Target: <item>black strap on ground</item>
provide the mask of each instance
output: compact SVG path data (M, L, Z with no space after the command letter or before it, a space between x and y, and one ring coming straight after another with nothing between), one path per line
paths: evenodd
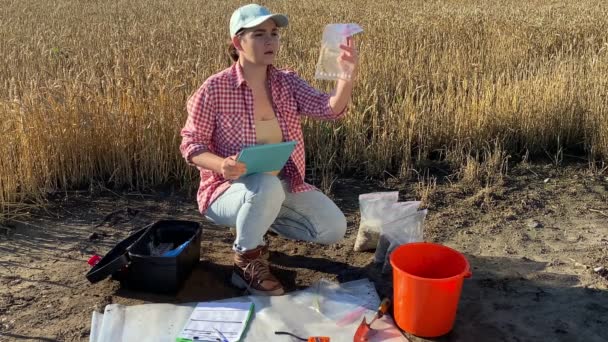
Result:
M303 338L300 337L291 333L287 332L279 331L275 331L275 335L288 335L295 338L300 340L303 341L308 341L307 339Z

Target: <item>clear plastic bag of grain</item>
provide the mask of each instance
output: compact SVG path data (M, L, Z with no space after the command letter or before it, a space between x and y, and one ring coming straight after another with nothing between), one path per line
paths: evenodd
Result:
M375 248L377 244L381 230L382 219L382 215L390 205L396 203L398 200L398 191L392 192L379 192L363 194L359 195L360 217L360 222L357 236L354 247L354 251L360 252L361 251L371 250Z
M320 53L315 72L315 78L326 80L336 80L341 79L350 80L353 70L353 66L347 63L342 63L339 58L342 52L339 45L343 44L346 45L347 39L352 36L363 31L361 27L353 22L346 24L330 24L325 27L322 37Z

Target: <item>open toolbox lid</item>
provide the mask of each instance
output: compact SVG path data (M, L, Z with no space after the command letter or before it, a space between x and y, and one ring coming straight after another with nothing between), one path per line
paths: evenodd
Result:
M96 264L87 272L86 277L91 283L96 283L110 276L129 264L130 260L128 254L128 250L145 232L145 231L151 227L149 225L138 230L120 242L113 248Z

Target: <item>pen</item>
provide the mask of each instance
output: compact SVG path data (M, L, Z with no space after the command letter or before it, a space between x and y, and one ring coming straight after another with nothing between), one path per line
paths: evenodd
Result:
M214 328L213 329L215 330L219 337L219 340L222 342L229 342L229 341L218 329Z

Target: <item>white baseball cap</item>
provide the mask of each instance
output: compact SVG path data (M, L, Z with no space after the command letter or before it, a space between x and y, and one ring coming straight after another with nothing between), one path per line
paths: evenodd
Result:
M250 4L241 7L234 11L230 20L230 36L234 37L238 31L244 28L251 28L259 25L269 19L271 19L276 23L277 27L284 27L288 25L288 17L282 14L273 14L265 7L255 4Z

